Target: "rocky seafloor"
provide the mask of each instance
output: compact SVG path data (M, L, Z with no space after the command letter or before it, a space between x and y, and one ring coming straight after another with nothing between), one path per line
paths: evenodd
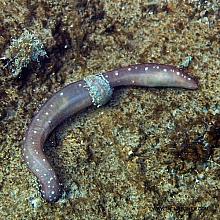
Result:
M220 6L218 1L158 1L130 0L100 1L96 0L68 1L64 0L46 1L0 1L0 175L0 219L130 219L220 219L220 78L219 74L220 64ZM192 62L188 68L192 75L198 78L200 85L197 91L175 89L120 88L116 90L110 102L101 108L90 108L68 119L53 131L45 146L46 154L65 186L65 194L56 204L48 204L40 196L37 181L22 159L22 148L24 133L36 110L54 93L69 83L79 80L87 75L137 63L153 62L180 65L188 57L193 57Z

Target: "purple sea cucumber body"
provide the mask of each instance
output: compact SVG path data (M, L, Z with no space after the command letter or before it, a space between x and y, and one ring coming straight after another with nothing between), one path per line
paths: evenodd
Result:
M38 179L39 180L42 196L45 200L51 203L55 202L62 196L62 185L59 181L53 169L47 159L43 151L44 143L51 131L66 118L94 104L99 107L104 104L109 100L114 87L129 85L149 87L175 87L189 89L198 89L198 82L192 78L182 70L174 66L170 65L157 64L153 63L149 63L147 64L139 64L121 68L106 72L90 78L72 83L68 85L53 95L41 108L32 121L26 133L23 149L23 153L24 159L29 168Z

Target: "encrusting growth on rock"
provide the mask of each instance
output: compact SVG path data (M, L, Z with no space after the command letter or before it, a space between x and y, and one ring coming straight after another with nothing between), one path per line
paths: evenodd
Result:
M39 62L39 58L42 57L46 56L46 52L44 48L44 46L40 39L34 34L31 32L27 30L25 30L20 36L20 37L16 39L12 39L11 45L8 48L5 52L5 56L1 59L7 59L9 60L6 65L7 66L8 66L14 77L18 76L18 75L22 70L25 67L32 61L37 62L35 61Z

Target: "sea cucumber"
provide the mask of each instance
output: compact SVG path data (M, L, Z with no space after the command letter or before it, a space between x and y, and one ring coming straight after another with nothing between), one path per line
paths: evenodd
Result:
M198 88L198 82L190 76L183 70L171 65L158 64L154 63L149 63L145 64L138 64L113 70L96 75L92 75L76 82L70 84L65 87L53 95L40 109L33 119L27 131L24 139L23 152L24 161L25 161L29 168L38 179L39 180L42 196L47 202L54 203L62 196L62 185L46 157L43 149L44 143L48 136L55 127L65 119L71 115L92 105L96 105L98 107L105 104L111 97L114 88L118 86L124 86L129 85L149 87L175 87L189 89L193 90Z

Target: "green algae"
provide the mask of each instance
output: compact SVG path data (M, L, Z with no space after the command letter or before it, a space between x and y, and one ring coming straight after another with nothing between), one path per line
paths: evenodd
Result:
M21 36L20 35L18 39L12 39L12 42L10 43L10 47L6 49L4 59L8 59L9 60L6 66L5 67L9 66L10 71L14 77L17 77L24 67L28 67L27 66L31 61L35 61L39 62L39 58L46 56L46 52L44 49L43 43L41 42L39 38L32 33L25 29Z

